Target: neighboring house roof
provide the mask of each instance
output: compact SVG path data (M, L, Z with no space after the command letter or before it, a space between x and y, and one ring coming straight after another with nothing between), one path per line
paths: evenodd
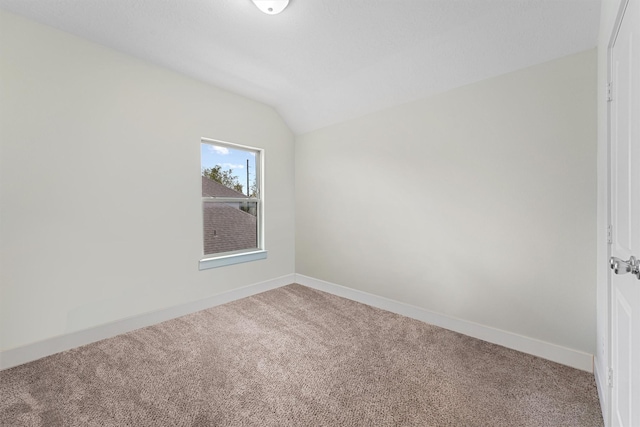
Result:
M255 248L257 247L257 220L255 216L240 209L240 205L246 202L233 202L229 203L215 202L205 202L203 210L204 254L213 254ZM203 176L202 181L202 197L221 197L248 198L248 196L227 187L215 181Z
M248 196L242 193L229 188L218 182L208 178L202 175L202 197L229 197L244 198L248 198Z
M211 202L204 205L203 214L204 238L204 254L213 254L257 247L257 222L256 217L237 208L224 203Z

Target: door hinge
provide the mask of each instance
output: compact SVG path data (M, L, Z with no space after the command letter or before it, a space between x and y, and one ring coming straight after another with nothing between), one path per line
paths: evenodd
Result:
M608 82L607 85L607 101L610 102L613 100L613 92L612 85L613 87L613 82Z
M607 242L608 244L612 244L612 225L608 225L607 230Z
M608 386L612 388L613 386L613 369L611 368L609 368L608 373L607 382Z

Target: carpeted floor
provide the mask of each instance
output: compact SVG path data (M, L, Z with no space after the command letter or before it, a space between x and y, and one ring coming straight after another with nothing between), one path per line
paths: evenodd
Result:
M302 286L291 285L51 356L0 372L0 426L493 426L603 426L593 375Z

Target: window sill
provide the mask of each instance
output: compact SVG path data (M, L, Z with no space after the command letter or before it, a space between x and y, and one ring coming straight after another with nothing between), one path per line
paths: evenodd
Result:
M267 250L257 250L257 251L226 255L203 259L199 261L199 270L203 270L231 265L259 260L267 258Z

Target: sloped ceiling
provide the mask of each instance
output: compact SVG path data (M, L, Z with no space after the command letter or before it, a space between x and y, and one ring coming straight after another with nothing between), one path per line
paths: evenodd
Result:
M287 10L272 17L259 11L250 0L0 0L2 8L271 105L279 112L294 133L301 134L371 112L594 47L597 43L600 0L291 0Z

